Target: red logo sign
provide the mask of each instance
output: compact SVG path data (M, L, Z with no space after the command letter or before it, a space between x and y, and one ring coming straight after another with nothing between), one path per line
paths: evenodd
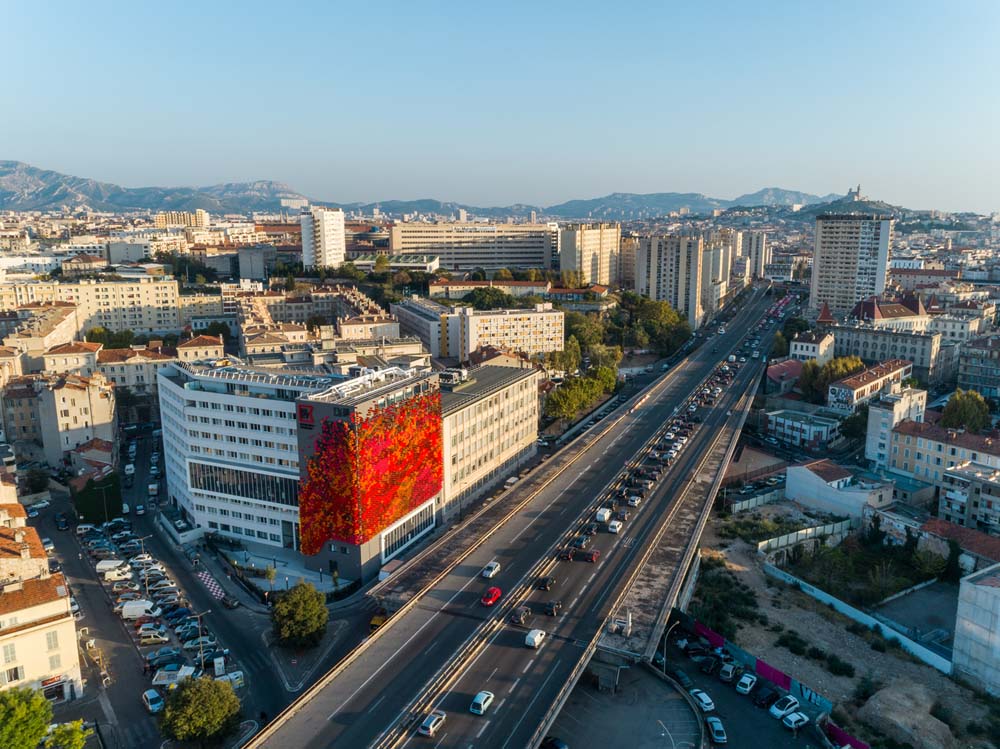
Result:
M298 404L298 420L300 424L312 426L314 425L313 406L306 404Z

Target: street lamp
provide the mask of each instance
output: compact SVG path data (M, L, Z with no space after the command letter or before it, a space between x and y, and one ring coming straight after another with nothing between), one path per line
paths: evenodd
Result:
M203 635L202 618L209 613L211 613L211 610L207 610L203 612L189 615L193 618L197 619L198 623L199 655L199 663L201 664L201 668L204 669L204 646Z
M145 555L144 548L144 541L152 537L152 533L141 538L137 539L141 545L141 553ZM149 598L149 589L148 574L142 579L145 587L146 597L147 601Z

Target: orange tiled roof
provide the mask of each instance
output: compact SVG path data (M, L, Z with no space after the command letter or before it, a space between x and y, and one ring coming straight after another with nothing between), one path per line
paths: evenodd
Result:
M935 423L904 420L893 428L892 432L905 436L920 437L932 441L964 448L972 451L988 453L1000 457L1000 440L995 433L991 435L983 435L966 432L961 432L941 426Z
M30 527L20 528L10 528L0 527L0 557L15 558L20 558L21 543L27 544L32 558L46 559L46 554L42 546L40 538L36 530ZM18 534L23 535L22 541L18 541L15 536Z
M198 348L216 346L222 346L223 342L220 337L200 335L178 344L177 348Z
M912 367L912 362L906 360L895 359L886 361L862 371L836 381L831 385L839 385L854 390L873 383L883 378L909 366Z
M963 549L979 556L995 561L1000 561L1000 538L974 529L951 523L939 518L931 518L922 525L921 530L934 534L948 540L955 540Z
M849 478L854 475L847 469L827 459L822 459L807 463L803 466L827 483L840 480L845 478Z
M55 574L45 578L35 578L22 581L20 590L0 593L0 614L7 614L59 600L61 598L68 598L68 590L63 574Z
M102 348L104 344L81 341L73 341L68 343L58 345L51 348L46 352L46 355L62 355L81 354L99 352Z

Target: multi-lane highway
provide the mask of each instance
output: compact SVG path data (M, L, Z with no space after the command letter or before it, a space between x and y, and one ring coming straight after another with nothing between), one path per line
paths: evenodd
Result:
M441 746L524 747L607 614L607 608L645 544L667 516L675 498L695 472L721 426L761 367L756 361L744 366L718 403L700 412L703 422L655 490L632 514L619 534L600 532L589 547L602 552L597 562L556 560L556 555L618 479L618 474L675 412L766 309L768 301L759 289L722 335L679 364L655 385L643 403L584 437L585 446L564 472L535 492L527 504L451 570L388 628L307 692L250 745L264 747L306 747L400 745L413 741L415 728L430 707L443 709L448 715L433 744ZM472 697L482 689L495 693L494 703L483 717L468 713ZM533 610L526 627L508 623L509 613L524 599ZM525 633L534 626L549 633L541 649L526 648ZM491 584L505 591L498 605L484 608L479 599ZM542 573L557 578L552 591L534 591L535 579ZM479 577L480 570L490 561L500 562L501 572L490 581ZM557 598L563 604L558 616L550 617L541 612L542 605Z

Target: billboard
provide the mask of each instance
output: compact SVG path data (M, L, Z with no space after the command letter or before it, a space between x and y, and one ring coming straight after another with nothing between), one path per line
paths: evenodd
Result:
M434 391L418 395L392 405L375 409L364 417L353 414L344 420L323 418L321 433L314 439L312 456L308 460L299 491L300 543L303 554L317 554L329 540L356 545L364 543L430 499L441 490L443 483L442 431L440 392Z

